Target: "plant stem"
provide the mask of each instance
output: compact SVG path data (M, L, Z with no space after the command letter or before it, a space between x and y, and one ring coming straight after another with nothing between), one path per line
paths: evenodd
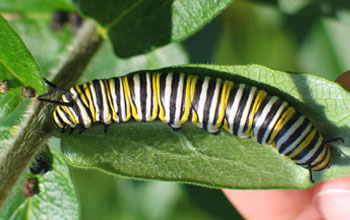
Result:
M24 170L28 165L35 154L39 149L51 135L52 129L52 119L51 115L54 107L54 105L46 103L34 103L33 110L26 119L20 126L19 132L4 153L0 156L0 207L2 205ZM97 29L93 21L88 21L85 21L74 41L71 49L58 68L54 76L53 82L60 85L63 85L68 88L76 83L82 74L84 70L93 56L97 51L103 41L97 32Z

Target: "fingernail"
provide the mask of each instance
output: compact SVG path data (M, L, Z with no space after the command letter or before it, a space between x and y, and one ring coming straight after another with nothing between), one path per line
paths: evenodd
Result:
M341 184L337 183L332 183L324 187L320 192L316 194L313 201L315 206L323 217L328 220L343 220L350 219L350 195L349 184L344 184L344 182ZM330 189L329 185L333 185L334 186ZM339 187L334 187L336 185Z

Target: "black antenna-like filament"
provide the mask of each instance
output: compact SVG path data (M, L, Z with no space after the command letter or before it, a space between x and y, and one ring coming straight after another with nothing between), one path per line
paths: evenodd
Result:
M74 104L73 100L71 100L68 102L62 102L54 100L53 100L42 98L48 96L58 91L63 94L68 95L66 96L71 97L71 94L66 90L60 87L59 87L51 82L44 78L45 83L47 84L54 89L53 91L46 93L37 97L38 100L41 101L50 103L58 105L67 106L72 107Z

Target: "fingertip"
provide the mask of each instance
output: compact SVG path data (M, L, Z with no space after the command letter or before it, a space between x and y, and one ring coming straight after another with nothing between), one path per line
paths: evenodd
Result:
M350 213L350 177L346 177L332 180L322 183L319 187L319 192L315 194L313 201L314 205L323 217L330 220L335 219L340 220L345 219L349 219Z
M301 215L307 220L306 215L310 214L315 212L304 213L305 208L310 204L311 204L313 192L312 190L305 190L301 191L293 190L227 190L223 190L223 191L230 201L232 203L245 219L257 219L261 220L268 219L295 219Z

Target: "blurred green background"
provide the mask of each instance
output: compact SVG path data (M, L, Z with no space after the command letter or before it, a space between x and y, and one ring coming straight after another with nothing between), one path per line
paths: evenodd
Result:
M169 47L173 51L167 59L174 59L176 64L189 63L209 63L226 65L239 64L259 64L282 70L294 72L307 72L334 80L343 72L350 69L350 4L345 1L338 1L334 4L330 1L296 0L276 0L250 1L236 0L214 20L190 38L181 43L180 48L175 45ZM173 183L136 181L115 177L93 170L71 168L73 178L81 205L81 219L94 220L94 219L151 220L199 219L203 220L242 219L220 190L210 189ZM41 38L33 38L36 28L40 29L49 25L51 15L47 15L47 20L38 22L29 20L24 23L11 21L11 25L20 35L38 61L44 73L49 73L56 64L56 55L64 55L66 50L65 45L57 42L67 42L73 37L68 26L58 33L42 32ZM105 77L113 74L109 62L116 62L104 58L99 60L98 56L93 60L101 65L91 65L86 75L81 81L91 78L95 78L94 73L106 73ZM122 63L129 60L120 60L114 72L120 72L123 67ZM106 43L102 51L106 50L112 54L110 44ZM59 144L56 140L51 146L59 152ZM19 122L9 118L8 126ZM29 103L25 103L15 111L20 111ZM41 42L45 42L51 47L43 47ZM127 68L122 70L126 72L136 70ZM185 54L189 59L181 58Z
M350 68L350 13L344 8L334 8L324 0L324 4L320 4L313 1L283 0L279 1L236 1L214 20L194 35L182 43L185 51L188 55L190 63L209 63L226 65L237 64L249 64L256 63L272 67L276 69L294 72L309 72L329 79L334 80L342 73ZM112 177L96 171L72 169L72 174L77 186L79 196L82 203L82 219L123 219L127 220L140 219L144 220L191 219L243 219L226 199L220 190L201 188L201 187L160 182L144 182Z

